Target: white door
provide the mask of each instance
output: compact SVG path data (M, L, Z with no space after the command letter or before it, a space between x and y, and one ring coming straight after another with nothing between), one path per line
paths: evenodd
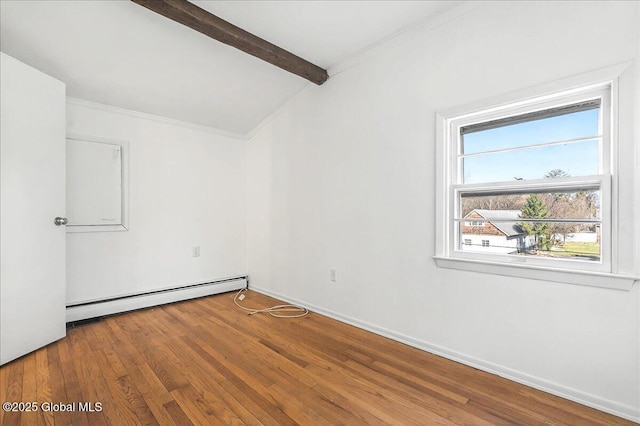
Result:
M65 253L66 237L65 227L54 225L54 219L65 215L65 84L30 67L5 54L0 52L0 132L0 364L6 363L66 335L65 320Z

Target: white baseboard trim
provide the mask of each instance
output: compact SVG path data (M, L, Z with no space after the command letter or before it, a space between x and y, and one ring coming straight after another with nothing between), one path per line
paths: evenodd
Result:
M246 277L234 279L166 290L144 294L136 295L110 300L100 301L72 306L66 307L66 321L70 322L119 313L191 299L231 291L238 290L246 286Z
M465 354L442 346L417 339L350 317L332 311L252 284L250 289L257 292L276 298L283 301L305 307L312 311L351 325L431 353L513 381L581 404L628 420L640 423L640 410L635 407L623 404L603 398L538 377Z

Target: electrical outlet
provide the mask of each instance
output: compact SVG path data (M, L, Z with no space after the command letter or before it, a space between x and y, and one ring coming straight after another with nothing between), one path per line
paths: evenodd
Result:
M200 246L194 246L192 249L192 257L200 257Z
M330 280L333 282L337 282L337 272L335 268L331 268L330 271Z

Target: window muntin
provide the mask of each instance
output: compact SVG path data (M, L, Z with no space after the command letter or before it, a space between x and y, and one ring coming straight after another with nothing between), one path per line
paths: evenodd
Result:
M452 159L450 180L451 202L449 221L450 255L456 257L490 260L526 259L532 264L602 271L610 271L610 153L610 86L602 86L596 89L521 103L450 119L449 126ZM589 211L566 205L564 209L552 208L552 214L540 217L518 217L517 224L530 230L525 235L532 241L526 241L515 248L512 240L504 244L493 236L490 248L475 244L469 247L460 243L472 235L464 230L469 210L483 206L482 200L518 197L522 200L535 194L546 199L562 198L575 199L581 192L590 194L592 205ZM567 238L590 240L590 245L569 244L568 250L560 245L560 235L565 247ZM579 230L590 233L586 238ZM539 229L544 229L547 235L542 235ZM581 262L578 267L573 261Z

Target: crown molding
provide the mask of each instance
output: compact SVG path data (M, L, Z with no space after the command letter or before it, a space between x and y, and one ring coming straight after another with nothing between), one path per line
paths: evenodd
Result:
M106 112L118 114L136 118L139 118L189 129L205 132L221 136L245 141L248 139L247 135L223 130L207 126L156 115L103 104L71 97L67 97L66 102L72 105L80 106Z

